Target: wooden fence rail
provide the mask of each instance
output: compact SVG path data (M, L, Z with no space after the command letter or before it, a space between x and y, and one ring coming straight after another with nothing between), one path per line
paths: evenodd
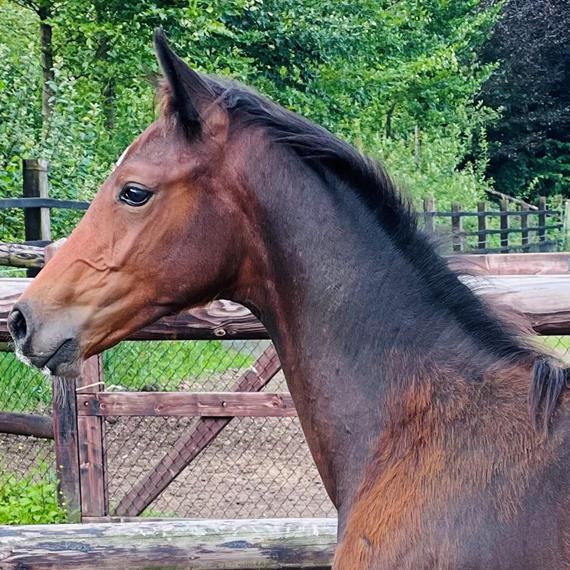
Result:
M291 417L297 415L292 399L288 393L270 393L208 392L193 393L183 392L104 392L93 395L77 394L78 416L119 416L222 417Z
M465 211L459 203L453 203L450 211L437 211L435 198L428 198L423 200L423 211L418 214L423 223L425 230L429 233L441 233L441 226L450 228L452 242L452 251L456 253L466 253L470 252L489 253L529 252L533 250L541 252L554 251L565 241L565 235L570 234L570 202L568 200L563 212L548 209L545 197L539 197L539 207L533 207L527 204L515 202L519 209L512 209L512 200L502 199L499 204L499 210L491 209L486 202L478 202L476 211ZM493 244L488 241L495 235L499 241ZM436 224L438 219L448 223ZM472 245L469 238L477 238ZM513 241L513 237L517 235L521 238ZM470 229L465 227L469 221ZM491 227L493 221L496 227ZM471 223L476 218L476 223ZM534 236L535 240L530 239Z
M218 570L285 569L300 570L304 569L325 570L331 567L336 545L337 519L304 519L182 520L131 522L125 524L97 523L74 525L35 525L19 527L0 526L0 566L3 570L38 569L76 569L115 570L119 568Z
M53 439L54 436L51 418L44 416L33 414L0 412L0 433L28 436L47 439Z
M559 335L570 334L570 273L565 269L565 274L523 275L500 275L469 278L465 281L478 293L497 303L509 306L527 316L536 332L543 334ZM229 301L216 301L207 306L182 312L174 316L164 318L128 337L133 340L183 340L228 339L264 339L270 337L263 326L245 307ZM30 282L29 278L15 279L0 279L0 341L10 341L6 320L12 306ZM472 269L497 266L497 262L478 260L473 263ZM554 254L557 265L568 268L568 256ZM513 263L513 271L518 267L518 263Z

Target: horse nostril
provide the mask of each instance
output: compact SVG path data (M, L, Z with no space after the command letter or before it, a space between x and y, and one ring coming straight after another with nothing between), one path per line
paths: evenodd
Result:
M24 316L21 311L17 309L13 309L8 318L7 322L8 328L15 342L22 341L26 338L27 332L27 325L26 320Z

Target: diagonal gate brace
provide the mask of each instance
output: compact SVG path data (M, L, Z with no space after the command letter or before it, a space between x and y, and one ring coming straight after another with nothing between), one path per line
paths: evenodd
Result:
M115 510L115 516L139 516L196 457L217 437L233 418L232 417L216 418L203 417L180 437L173 447L169 449L150 472L143 476L121 500ZM233 387L233 391L242 392L259 392L282 369L274 346L269 346L256 361L253 367L244 373Z

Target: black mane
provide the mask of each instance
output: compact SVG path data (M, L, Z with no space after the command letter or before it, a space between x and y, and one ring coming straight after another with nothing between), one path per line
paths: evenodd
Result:
M558 367L553 360L528 346L520 337L520 332L515 326L500 319L458 278L458 274L451 270L425 234L418 228L416 215L409 200L404 198L382 165L361 153L320 126L272 102L255 92L239 84L222 79L202 75L223 107L227 110L237 127L251 125L263 128L273 141L291 148L299 158L320 174L331 175L344 182L357 194L404 257L420 274L434 301L440 309L451 314L467 333L485 350L506 362L533 364L533 374L529 397L529 405L534 419L538 418L542 407L543 428L547 429L549 419L565 386L568 372Z

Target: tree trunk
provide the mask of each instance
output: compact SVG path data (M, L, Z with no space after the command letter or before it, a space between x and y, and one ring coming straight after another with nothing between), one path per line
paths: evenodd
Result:
M40 46L42 73L42 120L44 132L46 131L53 111L53 103L54 91L52 85L54 80L53 59L52 26L47 22L51 14L50 6L41 6L38 11L40 22Z

